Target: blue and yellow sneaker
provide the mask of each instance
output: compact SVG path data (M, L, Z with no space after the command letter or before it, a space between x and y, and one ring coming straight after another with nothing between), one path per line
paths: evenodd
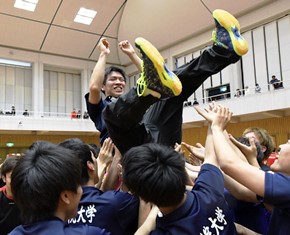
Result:
M143 61L142 68L142 72L141 76L137 81L137 92L139 96L143 96L147 94L149 89L149 94L156 93L160 94L156 97L164 99L175 96L177 96L181 93L182 89L182 85L178 77L171 71L167 67L165 63L163 58L158 51L150 42L143 38L139 37L134 41L136 46L139 50L142 56Z
M215 45L228 49L235 52L237 55L241 56L247 53L248 49L248 45L245 39L241 36L240 31L240 25L237 19L232 15L226 11L218 9L213 11L213 18L215 19L216 29L213 31L212 36L212 41L213 39Z

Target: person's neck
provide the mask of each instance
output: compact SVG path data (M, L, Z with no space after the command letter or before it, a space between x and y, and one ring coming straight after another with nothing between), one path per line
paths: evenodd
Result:
M95 183L94 179L89 179L87 183L84 185L83 186L91 187L95 187L96 183Z
M167 207L159 207L160 212L164 215L166 215L174 211L184 204L185 201L187 197L187 194L185 193L184 192L184 196L180 203L176 205Z
M11 190L10 191L8 187L6 187L4 191L4 193L6 196L8 198L12 200L13 198L13 196Z
M56 217L63 221L65 221L69 219L69 217L68 219L65 213L65 212L58 208L57 209L54 215Z

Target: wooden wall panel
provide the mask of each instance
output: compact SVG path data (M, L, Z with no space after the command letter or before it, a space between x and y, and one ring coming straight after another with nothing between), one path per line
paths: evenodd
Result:
M245 122L235 123L230 123L227 128L228 132L234 136L239 137L247 127L260 127L266 129L273 137L276 143L276 147L286 142L290 136L290 116L286 117L278 118L274 118L259 120ZM183 130L183 141L193 145L198 142L204 145L207 131L207 127L202 127L200 128L192 128Z
M98 145L100 145L98 136L88 136L66 135L0 135L0 158L6 157L6 154L20 149L24 149L31 145L34 141L39 140L46 140L51 142L56 143L60 142L67 138L71 138L75 137L79 138L88 143L95 143ZM229 133L237 137L241 136L242 132L248 127L260 127L266 129L274 137L277 147L281 144L286 142L290 136L290 116L280 118L274 118L259 120L245 122L235 123L230 123L227 129ZM204 145L207 131L207 126L197 128L189 128L183 130L183 141L189 144L194 145L198 142ZM16 143L14 147L10 149L4 145L9 141Z
M58 143L68 138L79 138L85 142L88 143L94 143L100 146L99 137L100 136L89 136L67 135L0 135L0 164L4 160L7 154L12 153L20 153L25 151L34 141L41 140L49 141L54 143ZM5 146L7 142L12 142L15 144L14 147L9 148Z

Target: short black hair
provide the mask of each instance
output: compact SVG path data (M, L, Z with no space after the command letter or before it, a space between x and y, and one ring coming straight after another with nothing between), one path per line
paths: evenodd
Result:
M100 151L100 147L97 145L93 143L90 143L89 146L91 149L91 150L96 158L98 158L99 153Z
M52 218L57 210L61 192L66 190L74 192L77 192L81 182L81 170L78 158L76 156L72 151L52 143L45 141L37 141L28 149L23 158L19 160L13 171L11 178L11 186L14 200L21 212L21 215L25 223L32 223Z
M22 157L22 155L13 155L11 156L7 156L1 167L1 175L5 176L8 173L12 171L13 171L14 168L18 162Z
M76 154L80 161L82 170L81 173L81 184L84 185L88 182L89 178L89 176L87 168L87 161L89 161L93 163L93 160L91 155L92 153L92 151L88 144L87 144L80 139L78 138L69 138L58 144L63 147L71 150Z
M134 147L127 151L122 158L123 180L131 192L141 197L144 201L153 203L158 206L164 207L178 205L182 200L184 196L187 179L187 174L185 170L185 159L172 148L154 143L150 143L135 147Z
M123 70L120 68L115 66L112 66L108 67L105 69L105 73L103 83L105 86L108 76L113 72L117 72L121 74L125 81L126 83L126 75L124 71L125 70Z

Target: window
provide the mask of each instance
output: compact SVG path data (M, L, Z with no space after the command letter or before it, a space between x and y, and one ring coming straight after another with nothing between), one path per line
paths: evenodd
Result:
M0 64L0 108L4 113L10 111L12 106L15 106L16 110L16 113L22 113L25 109L32 110L32 67L23 67L10 64Z
M225 84L220 86L208 89L207 88L208 99L209 103L211 101L224 99L229 98L231 97L230 90L230 84Z
M44 70L44 116L65 116L70 115L71 111L75 108L76 110L81 109L82 94L81 91L81 77L80 73L68 72L48 70Z

